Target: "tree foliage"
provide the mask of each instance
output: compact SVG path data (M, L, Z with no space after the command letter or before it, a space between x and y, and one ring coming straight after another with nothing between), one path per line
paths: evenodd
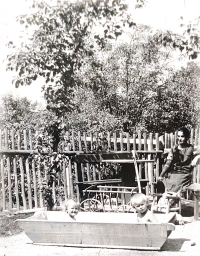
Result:
M105 112L105 119L108 112L118 123L113 122L113 128L117 123L119 128L127 130L135 131L136 127L143 130L160 132L173 130L177 128L181 125L188 125L195 126L198 119L198 106L197 108L198 99L199 67L193 63L189 63L187 67L180 70L175 69L173 65L174 60L172 52L154 42L154 35L148 27L142 26L137 26L131 35L126 37L126 42L121 42L118 44L110 44L103 50L99 50L98 53L88 58L88 65L77 74L80 80L81 88L87 88L90 93L90 106L95 114L95 108ZM79 112L83 114L84 107L80 104ZM82 91L81 96L86 99L86 96ZM87 115L87 121L91 120L89 115Z
M193 65L176 72L172 66L173 58L173 53L177 48L186 53L193 59L197 56L198 44L198 31L193 27L186 29L186 33L182 36L168 32L159 31L155 34L146 26L139 26L132 22L126 11L127 7L122 0L68 1L38 1L32 1L32 13L19 16L18 20L24 27L24 31L32 29L32 34L18 46L11 41L8 45L11 51L8 57L8 70L16 70L18 75L13 81L16 87L30 84L41 76L46 80L43 89L49 112L41 115L46 115L44 132L50 132L57 145L63 130L69 128L93 131L96 129L100 131L105 130L121 129L128 130L142 129L152 131L161 131L168 130L181 124L196 124L197 109L195 104L198 79L195 75L199 69ZM132 30L129 36L123 32L126 25ZM122 33L126 40L114 42ZM145 0L137 0L138 7L145 5Z
M9 93L4 95L1 99L0 108L1 112L0 119L0 127L3 128L11 128L15 129L32 128L36 125L36 120L38 103L37 102L33 103L25 97L15 97L11 94Z
M187 24L183 21L183 17L181 17L181 21L180 28L182 28L182 32L178 34L168 30L164 31L158 30L160 31L157 31L154 37L154 40L157 44L162 45L167 48L171 50L179 50L182 54L183 55L189 57L189 60L193 60L198 58L199 54L200 46L200 38L199 21L200 17L199 17L195 20L194 21Z
M11 42L7 45L14 51L8 57L8 70L16 70L18 74L14 81L15 86L25 85L29 85L40 76L45 77L44 95L47 102L47 108L54 111L58 114L62 114L65 111L70 111L73 107L73 89L76 84L74 76L74 72L84 64L83 56L86 55L90 56L94 54L95 50L95 45L85 45L85 38L93 34L95 44L102 48L104 47L107 40L116 38L122 34L123 27L127 21L131 27L133 25L125 14L126 6L122 0L118 0L72 1L39 1L33 1L32 6L33 12L29 15L25 14L18 17L18 21L23 25L25 30L33 27L33 33L28 42L22 42L20 49Z
M148 110L144 116L144 120L147 130L162 132L173 132L182 126L194 127L198 125L199 116L200 112L199 105L199 74L200 70L199 66L191 62L187 64L185 68L171 72L159 90L157 96L154 100L154 102L150 105Z

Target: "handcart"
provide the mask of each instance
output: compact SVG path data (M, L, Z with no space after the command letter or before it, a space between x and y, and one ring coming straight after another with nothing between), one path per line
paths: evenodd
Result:
M137 187L115 186L111 185L93 184L89 187L83 191L85 199L81 203L81 211L88 211L103 212L107 211L116 212L130 212L135 210L130 207L130 198L133 193L142 192L141 183L141 179L139 173L138 167L138 163L153 163L155 160L141 159L137 160L136 154L134 150L132 152L132 159L110 159L102 160L102 162L113 163L133 163L134 165L136 176L137 183ZM104 181L107 182L109 181Z
M86 211L105 212L129 212L133 211L133 210L130 205L130 198L132 194L138 192L138 188L136 187L115 186L111 185L93 185L83 191L85 193L86 199L81 202L81 210Z

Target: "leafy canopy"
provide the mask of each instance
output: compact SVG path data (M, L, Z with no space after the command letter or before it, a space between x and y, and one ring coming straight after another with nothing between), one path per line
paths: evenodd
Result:
M104 125L109 131L116 127L121 128L135 130L135 128L157 132L170 131L177 128L181 125L196 125L198 118L198 85L199 81L198 77L199 69L197 65L190 63L187 67L180 70L175 69L173 64L174 60L173 52L154 42L154 35L149 27L141 26L137 26L129 36L127 34L125 42L109 44L102 50L100 50L92 56L87 58L87 65L76 74L80 81L81 93L76 95L77 110L70 115L70 120L74 120L73 116L79 115L77 122L80 118L81 114L85 117L85 124L92 121L101 111L105 113L104 117L99 120L99 129L102 125L100 121L104 120ZM105 119L111 120L110 114L113 118L109 126L105 124ZM83 88L89 93L89 96L85 95ZM87 107L87 114L85 110L86 106L90 106L91 112ZM81 123L76 122L77 126L81 127ZM80 103L84 102L85 106ZM81 99L83 96L85 100Z
M127 6L120 0L96 0L70 1L59 0L55 1L44 1L38 0L32 2L32 12L30 15L26 14L18 17L18 21L24 26L24 31L32 28L33 32L28 41L23 41L19 48L11 42L7 45L14 51L8 57L8 70L16 70L18 75L13 81L16 87L23 85L29 85L40 76L45 77L44 95L47 102L47 108L55 112L60 115L65 111L70 111L73 107L72 101L73 95L73 89L77 82L74 76L75 71L80 69L85 63L84 56L92 56L96 49L95 44L102 48L105 46L106 41L117 37L122 34L123 28L128 21L129 26L133 25L126 13ZM94 44L86 44L85 39L92 35L94 40Z

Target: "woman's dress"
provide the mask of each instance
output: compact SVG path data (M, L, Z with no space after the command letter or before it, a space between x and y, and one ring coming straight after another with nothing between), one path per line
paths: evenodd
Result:
M191 144L187 144L184 148L180 149L176 146L171 149L168 155L167 160L167 161L160 176L164 178L163 182L167 191L171 191L176 192L180 190L185 190L185 188L191 184L192 176L192 172L193 168L191 164L193 157L193 147Z

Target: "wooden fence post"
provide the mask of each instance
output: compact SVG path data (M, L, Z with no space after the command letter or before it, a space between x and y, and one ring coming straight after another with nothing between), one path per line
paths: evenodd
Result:
M151 188L151 194L155 193L154 192L154 188L153 181L154 177L153 172L154 174L154 168L153 163L148 163L148 173L149 181ZM153 135L151 132L149 135L149 139L148 150L153 150ZM148 157L148 160L151 160L151 153Z
M6 201L5 186L5 181L4 170L4 166L3 157L1 157L1 172L2 186L2 203L3 211L7 210L6 209Z

